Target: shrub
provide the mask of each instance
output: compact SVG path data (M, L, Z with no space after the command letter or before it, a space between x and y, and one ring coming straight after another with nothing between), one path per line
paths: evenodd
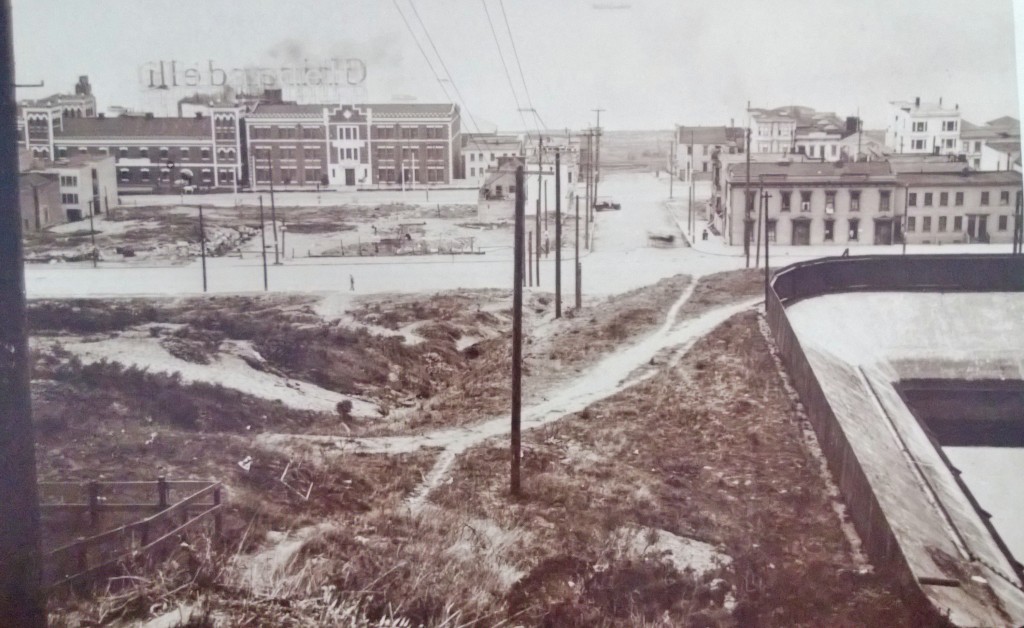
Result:
M337 402L336 409L340 417L344 420L351 420L351 412L353 408L353 404L351 400L347 399Z

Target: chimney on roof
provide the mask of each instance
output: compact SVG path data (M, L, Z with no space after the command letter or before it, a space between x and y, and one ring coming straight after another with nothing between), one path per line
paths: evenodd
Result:
M203 112L201 111L196 111L195 114L195 118L198 119L202 119L203 117Z
M938 103L939 101L939 106L941 109L943 99L944 98L940 97Z
M916 97L915 100L915 107L918 108L920 107L920 97Z
M151 112L146 112L145 115L145 119L153 119L154 117L153 113Z
M957 111L959 110L959 106L957 103L955 106L955 110Z
M103 112L99 112L98 114L98 118L100 119L104 119L105 117L105 113Z

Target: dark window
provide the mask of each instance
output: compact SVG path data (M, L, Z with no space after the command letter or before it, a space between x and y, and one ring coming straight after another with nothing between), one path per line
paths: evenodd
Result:
M941 215L938 219L938 232L945 232L947 229L947 217Z
M767 220L767 242L776 242L776 232L777 220Z
M835 220L825 220L824 225L824 241L834 241L834 228Z
M890 211L890 205L891 191L880 191L880 202L879 211Z
M948 193L946 192L941 192L939 196L939 206L947 206L948 204Z
M954 203L957 206L962 206L964 201L964 192L955 192Z
M1008 227L1008 216L1004 215L998 216L998 231L1006 231Z
M860 196L861 194L859 190L850 190L850 211L860 211Z
M836 191L826 191L826 198L825 207L826 213L833 213L835 210L835 203Z
M1009 205L1009 191L1000 191L1000 205Z
M791 199L792 191L781 191L781 211L791 211Z
M917 193L909 193L908 198L908 205L911 206L916 206L917 204Z
M955 216L953 223L953 231L958 232L962 231L962 216Z
M980 204L983 205L989 205L989 191L985 191L981 193L981 199Z
M811 212L810 206L812 191L801 191L801 212Z
M848 241L859 241L859 219L850 219L849 222L848 237Z
M927 192L928 193L924 193L924 203L923 201L924 206L932 206L933 202L933 193Z
M916 229L916 217L911 216L907 218L907 225L906 232L914 232Z
M928 216L923 217L922 232L931 232L931 218L932 217Z

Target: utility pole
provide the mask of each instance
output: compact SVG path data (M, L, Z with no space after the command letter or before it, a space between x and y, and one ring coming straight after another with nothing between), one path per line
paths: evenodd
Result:
M593 185L594 189L594 198L596 202L598 194L598 187L600 176L600 140L602 133L600 123L600 113L606 110L599 108L593 110L597 115L597 127L596 132L597 136L596 145L595 170L595 176Z
M764 195L763 182L759 192L759 203L756 226L756 243L755 264L755 268L759 268L760 258L761 236L761 227L762 215L764 211Z
M585 184L586 204L584 213L585 227L585 234L584 239L587 250L590 250L590 239L589 235L590 231L589 227L590 221L590 209L593 203L591 193L592 155L592 144L593 134L592 130L588 130L587 135L587 156L586 165Z
M902 219L901 237L902 241L902 254L906 256L907 235L909 200L909 184L905 188L905 192L904 213Z
M694 172L693 168L694 158L694 133L692 128L690 133L689 156L689 189L689 213L690 233L691 241L695 236L695 231L696 217L694 213L695 197L695 185L693 176Z
M1015 212L1014 217L1014 243L1013 254L1024 254L1024 191L1018 191L1017 195Z
M268 274L266 249L265 226L264 213L262 195L259 196L261 235L261 247L263 270L263 276L264 290L268 291Z
M750 215L752 208L750 193L750 150L751 130L748 126L746 133L746 176L744 186L744 239L745 267L749 269L750 247Z
M539 134L538 137L538 195L536 203L535 230L535 238L536 238L534 251L536 267L535 271L536 285L540 287L540 276L541 238L541 198L543 186L542 166L543 144L543 136Z
M273 169L271 166L270 175L271 212L272 219L273 237L275 251L274 252L274 264L279 266L280 262L279 259L278 242L276 216L275 205L274 182Z
M674 178L676 156L675 155L675 150L676 142L674 137L672 142L670 145L670 161L669 170L670 192L670 200L674 198L673 186ZM678 126L674 134L677 135L678 131Z
M90 234L92 251L91 258L92 256L93 267L96 268L98 264L98 250L96 246L95 237L94 221L93 217L95 212L95 199L88 200L90 228Z
M556 271L555 278L555 318L561 318L561 235L562 231L561 216L560 173L560 151L556 149L555 158L555 192L556 196L555 209L556 222L555 229L555 267Z
M529 281L529 286L532 287L533 283L533 236L532 231L527 234L527 261Z
M579 202L580 198L577 194L575 198L575 308L577 311L581 309L582 294L581 293L581 266L579 258L580 247L579 246Z
M521 422L522 372L522 311L523 307L522 266L517 263L514 270L513 305L512 390L511 429L511 494L515 497L521 496L521 480L520 476L521 450L520 426ZM522 259L523 253L525 218L525 208L524 173L523 166L518 166L516 172L515 227L515 235L514 252L516 259Z
M202 205L200 204L198 208L199 215L200 240L202 273L203 283L203 289L204 293L207 292L207 279L206 256L206 245L204 221Z
M0 4L0 32L3 38L0 53L0 198L0 322L0 413L0 459L4 463L0 475L0 616L7 625L40 628L47 626L46 603L41 580L40 524L30 394L30 367L26 313L22 224L19 206L19 194L15 86L11 0L3 0Z
M765 210L764 232L765 248L765 272L764 276L765 296L765 306L767 312L768 302L768 298L770 287L770 275L769 252L769 228L768 211L769 205L768 201L772 196L766 192L763 192L763 202Z

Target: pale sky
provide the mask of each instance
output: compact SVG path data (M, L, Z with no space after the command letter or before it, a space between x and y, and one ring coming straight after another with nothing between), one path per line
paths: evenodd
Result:
M1012 0L502 0L534 107L550 129L593 125L593 108L603 107L602 124L611 129L666 129L675 124L728 124L732 117L740 124L747 104L764 107L799 104L845 116L861 112L867 128L884 128L888 102L915 98L960 105L965 119L978 123L1004 115L1018 115ZM19 98L41 97L57 91L70 92L79 74L88 74L102 111L115 104L138 108L144 103L137 69L145 63L162 60L206 64L211 60L223 68L273 64L291 58L359 57L367 64L366 90L370 100L388 102L396 96L411 96L424 103L447 100L391 0L13 0L16 74L20 83L46 81L45 89L19 90ZM484 10L489 9L521 106L529 108L498 0L396 0L441 77L445 76L409 5L413 2L478 125L512 130L523 128ZM465 114L464 130L474 130Z

